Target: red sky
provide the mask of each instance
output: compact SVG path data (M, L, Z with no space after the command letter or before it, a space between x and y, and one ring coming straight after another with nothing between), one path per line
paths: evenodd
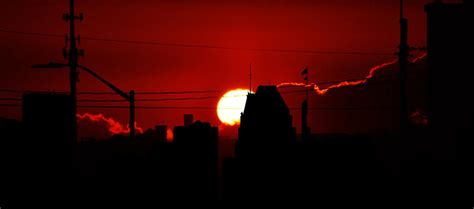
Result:
M396 52L399 39L399 9L397 0L298 0L294 1L274 0L237 1L145 0L130 1L120 0L78 0L76 9L85 13L85 20L77 26L81 36L86 37L233 47L310 50L380 52ZM254 86L261 84L278 84L284 82L301 81L300 71L305 65L310 65L310 79L314 82L359 78L365 77L371 67L393 60L396 56L374 55L342 55L255 51L177 47L82 40L80 47L86 49L86 56L81 62L124 90L149 91L214 90L222 91L217 96L231 89L248 87L248 63L254 63L253 78ZM36 70L29 68L32 64L43 63L53 60L63 61L61 50L64 45L64 38L21 35L0 32L0 88L34 90L67 91L68 87L67 71L59 72L52 70ZM61 20L62 13L67 11L68 4L66 0L17 0L0 2L0 29L41 33L66 34L68 25ZM215 110L137 110L137 122L147 129L158 123L164 123L172 126L182 123L182 113L194 113L196 118L218 125L219 121ZM424 46L426 28L423 7L429 0L407 1L406 9L409 20L409 43L414 46ZM166 106L201 106L216 107L218 99L200 101L143 103L139 105ZM109 91L106 87L82 72L78 86L78 91ZM128 114L127 110L79 109L80 113L101 113L126 124ZM0 107L0 116L19 117L20 108ZM0 97L12 97L16 95L1 93ZM155 96L152 98L161 98L170 96ZM185 95L185 97L208 95Z

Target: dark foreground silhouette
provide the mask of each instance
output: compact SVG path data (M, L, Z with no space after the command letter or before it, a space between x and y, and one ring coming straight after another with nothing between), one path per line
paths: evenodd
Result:
M23 122L1 119L0 157L2 168L0 194L2 207L28 208L46 206L52 208L104 208L119 207L146 208L170 205L215 206L225 207L276 206L306 207L337 208L355 207L376 208L423 208L440 207L444 208L471 207L472 199L468 192L458 190L459 186L469 188L472 175L472 152L457 152L456 145L464 144L466 148L472 148L472 131L459 131L447 138L439 138L427 127L412 127L409 133L404 136L396 135L368 135L320 134L302 138L297 137L292 122L292 117L275 86L261 86L255 94L250 95L244 112L235 149L235 157L225 159L221 171L218 170L218 129L208 123L196 122L174 128L174 142L167 142L163 136L164 127L148 131L131 140L127 136L117 135L104 141L84 140L77 143L67 139L62 132L51 131L51 125L65 115L52 115L35 126L27 123L33 122L26 113Z
M218 130L208 123L196 122L174 128L174 142L167 142L163 136L163 127L140 134L132 141L127 136L117 135L105 141L85 140L77 141L72 139L71 121L75 119L72 113L69 95L45 94L25 95L23 99L22 122L0 118L0 208L106 208L122 207L135 208L149 208L169 205L178 206L189 205L194 206L247 207L260 206L342 208L472 208L474 195L472 191L474 122L473 102L469 97L472 93L471 41L472 1L466 1L461 4L446 4L438 2L427 5L425 9L428 15L428 122L426 126L411 126L402 134L372 134L360 135L324 134L297 136L287 107L275 86L260 86L255 94L250 94L242 116L238 139L235 146L235 157L225 159L221 171L218 165Z

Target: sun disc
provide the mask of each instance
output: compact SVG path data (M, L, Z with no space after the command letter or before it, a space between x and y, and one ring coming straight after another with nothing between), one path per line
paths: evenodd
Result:
M217 106L217 113L220 120L224 124L232 126L240 123L240 115L244 110L247 97L249 91L244 89L235 89L225 93L220 99Z

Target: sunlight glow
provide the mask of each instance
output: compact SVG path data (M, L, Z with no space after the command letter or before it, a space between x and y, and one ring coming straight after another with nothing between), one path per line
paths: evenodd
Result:
M217 106L217 113L220 120L223 123L231 126L240 124L240 115L244 110L247 97L249 90L243 89L235 89L225 93L220 99Z

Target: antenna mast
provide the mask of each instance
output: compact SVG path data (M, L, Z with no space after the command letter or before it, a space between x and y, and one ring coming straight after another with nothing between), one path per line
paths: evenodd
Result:
M249 95L252 91L252 63L250 63L249 74Z

